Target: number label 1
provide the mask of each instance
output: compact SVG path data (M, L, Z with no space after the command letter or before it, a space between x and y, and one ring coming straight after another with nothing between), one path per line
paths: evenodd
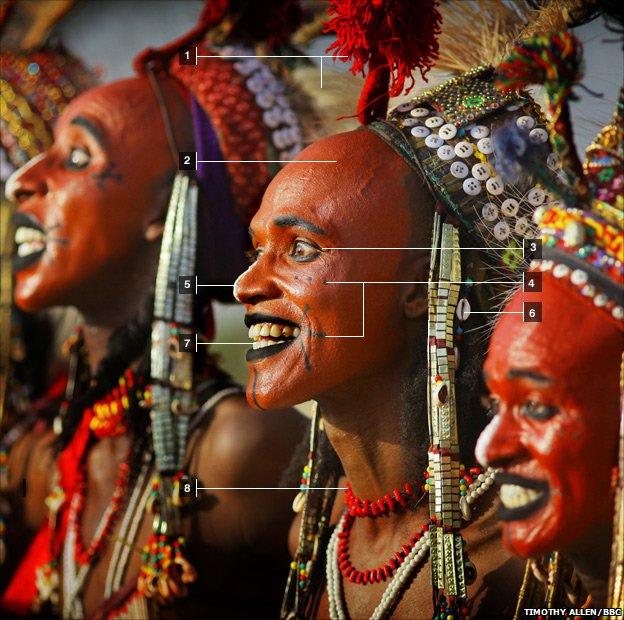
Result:
M196 165L197 157L195 152L179 152L179 170L196 170Z
M523 322L542 322L542 302L523 302Z
M523 288L523 292L534 293L538 293L542 291L542 272L525 272L524 275Z
M188 66L189 65L196 65L196 47L188 47L181 49L178 55L179 64Z

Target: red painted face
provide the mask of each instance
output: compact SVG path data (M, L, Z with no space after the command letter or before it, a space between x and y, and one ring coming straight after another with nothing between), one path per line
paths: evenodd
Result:
M257 259L237 281L236 296L245 304L251 335L260 339L247 354L250 378L246 393L251 404L261 408L279 408L321 397L341 399L363 379L373 380L404 356L410 345L407 334L410 318L404 301L409 285L367 284L365 291L365 337L333 338L329 336L361 336L363 327L362 286L359 281L414 281L414 253L403 251L360 251L323 249L342 247L407 247L417 235L420 242L429 237L431 207L424 202L429 200L405 162L371 132L361 130L334 136L312 145L299 156L305 160L337 160L338 163L290 164L272 181L250 226ZM409 206L410 199L423 200L421 222ZM426 287L419 288L420 311L426 309ZM357 284L329 284L348 281Z
M564 549L594 526L611 523L613 500L610 490L610 472L616 460L619 419L619 373L622 348L622 332L598 309L570 285L544 273L542 294L542 323L522 323L522 315L504 314L494 332L484 368L496 415L479 439L476 452L479 462L501 469L501 514L504 544L512 552L525 558L556 549ZM522 312L522 302L528 298L519 291L505 309Z
M7 195L18 204L15 302L24 309L32 312L55 305L99 304L119 293L119 288L133 273L151 244L149 226L160 218L166 201L166 185L175 165L168 147L156 99L147 78L136 78L113 83L87 92L72 102L58 120L53 147L16 172L7 184Z

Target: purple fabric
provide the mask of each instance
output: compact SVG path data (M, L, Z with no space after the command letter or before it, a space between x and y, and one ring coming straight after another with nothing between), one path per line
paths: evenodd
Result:
M198 164L196 174L200 189L198 220L197 274L200 284L232 284L247 266L245 253L248 243L248 235L233 208L226 166L223 162ZM191 108L195 142L198 160L224 160L217 134L209 118L196 99L191 97ZM213 292L211 296L218 298L231 298L232 288L202 289Z

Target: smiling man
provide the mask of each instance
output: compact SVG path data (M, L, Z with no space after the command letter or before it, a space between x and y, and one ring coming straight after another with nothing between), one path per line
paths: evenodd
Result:
M496 542L497 524L490 488L494 473L470 466L476 437L484 423L479 382L485 340L479 332L491 308L484 260L505 270L509 282L517 265L518 234L531 234L527 219L547 195L527 175L511 186L492 174L492 134L501 123L512 123L544 147L538 113L529 100L501 97L491 85L492 71L480 67L395 108L386 121L374 121L360 130L321 140L302 152L300 159L337 163L289 165L274 178L250 227L255 253L253 265L238 279L235 294L247 307L246 321L254 344L247 354L250 376L246 397L256 408L269 409L312 399L319 403L310 438L310 455L302 475L303 502L295 502L301 514L291 528L292 570L282 610L283 618L422 618L431 616L432 586L434 615L512 617L515 603L508 593L520 585L521 569ZM455 108L453 102L481 92L469 115ZM337 488L346 487L345 507L333 503Z
M525 324L514 313L528 297L517 291L511 298L493 334L485 368L494 417L479 439L476 452L480 462L499 469L503 542L510 552L530 559L519 607L541 606L550 599L533 575L553 574L547 589L566 587L569 601L597 608L623 606L624 485L624 395L624 237L622 229L624 173L624 88L621 92L614 117L587 150L582 166L572 145L566 172L573 181L574 194L564 185L565 201L537 212L544 248L542 260L531 263L531 271L541 272L542 292L529 296L542 303L542 322ZM569 562L582 583L583 591L575 590L565 565ZM572 136L569 114L557 115L565 118L562 142ZM535 592L542 592L542 600L531 599ZM557 104L565 108L565 97Z

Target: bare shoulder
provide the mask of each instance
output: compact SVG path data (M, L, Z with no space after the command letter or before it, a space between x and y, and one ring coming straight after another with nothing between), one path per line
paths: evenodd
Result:
M498 617L502 619L513 618L517 597L523 578L525 561L511 554L503 547L501 530L498 518L499 501L496 493L492 490L483 499L487 504L482 512L463 530L468 558L477 568L477 580L469 589L473 607L473 617L478 618Z
M193 459L197 464L197 473L201 476L205 468L209 467L212 476L217 470L223 472L223 476L228 478L231 486L235 486L240 475L249 480L251 464L258 465L267 460L278 466L280 473L286 466L294 449L301 439L307 426L305 418L294 409L270 411L258 411L250 407L243 396L235 395L224 399L216 406L210 423L198 438L196 450L198 459Z

